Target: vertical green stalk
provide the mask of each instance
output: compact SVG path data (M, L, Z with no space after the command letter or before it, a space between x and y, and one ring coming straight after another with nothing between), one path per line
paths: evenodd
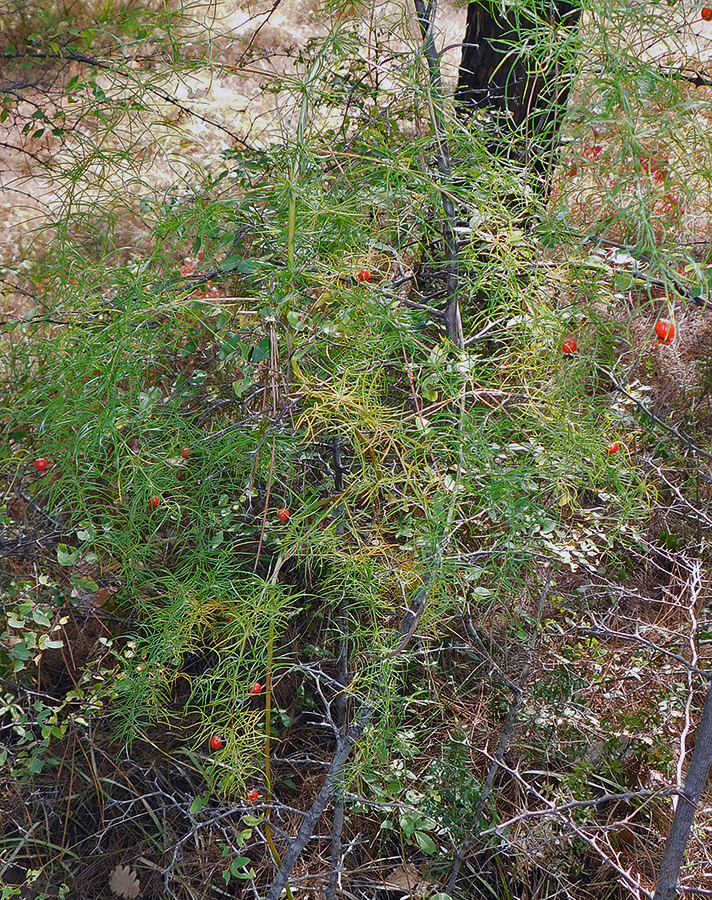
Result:
M274 636L275 632L274 623L274 612L270 609L265 682L265 732L264 755L264 771L266 795L265 828L265 838L275 863L278 868L282 865L281 857L274 842L270 826L271 806L273 796L272 792L271 763L270 759L271 747L272 680L274 649ZM275 584L283 562L283 557L279 557L270 580L271 585ZM289 885L285 887L287 900L294 900Z
M291 178L288 218L288 231L287 246L288 266L293 287L293 277L295 257L295 247L296 215L296 199L294 187L295 175Z

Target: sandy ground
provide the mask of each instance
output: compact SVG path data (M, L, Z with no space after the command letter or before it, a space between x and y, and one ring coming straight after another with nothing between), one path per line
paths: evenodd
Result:
M85 125L85 170L82 179L71 185L49 178L33 159L12 149L21 143L34 152L63 160L61 148L52 145L46 136L33 140L18 134L10 119L0 126L0 278L14 281L44 249L54 233L49 224L59 215L70 197L77 211L107 204L109 195L126 205L117 211L119 238L128 246L140 241L141 222L136 213L141 198L185 192L221 160L220 152L237 145L224 129L257 147L295 131L298 97L289 91L272 92L276 77L295 73L295 54L313 38L325 35L336 20L347 26L358 21L363 43L360 53L373 64L378 40L380 53L403 50L408 36L413 47L417 44L417 29L410 0L406 5L388 0L357 4L358 17L349 3L331 4L340 11L335 20L325 0L217 0L194 8L194 32L211 35L214 66L164 79L160 87L195 116L153 95L153 115L124 121L95 148L91 147L91 131ZM702 20L698 6L676 4L674 9L636 2L624 4L626 17L639 10L639 19L616 31L615 8L603 31L613 54L624 48L639 57L705 74L712 70L712 23ZM441 2L436 25L438 45L445 48L443 71L446 90L454 90L466 15L465 3ZM700 210L708 205L709 181L695 185L695 194L704 201L696 211L688 202L681 230L695 241L708 232L708 219ZM671 165L677 159L682 170L692 141L709 132L709 111L700 107L696 123L689 119L691 139L680 140L665 154ZM594 172L580 173L568 190L591 188L603 196L609 186L596 180ZM103 170L94 150L117 153L109 170ZM655 17L663 14L669 23L665 39L655 35ZM128 70L140 70L142 64L125 53ZM594 135L590 142L606 149L606 138ZM706 103L709 89L701 89L698 97ZM189 37L183 45L187 56L192 51ZM248 47L252 49L248 66L243 64ZM129 145L131 151L119 159L121 148ZM599 27L591 17L584 27ZM90 17L92 0L84 0ZM386 63L382 73L387 82L389 75ZM105 179L102 188L94 175ZM592 68L596 60L585 60Z
M67 162L69 158L47 135L34 140L21 136L9 119L0 128L0 277L15 281L54 235L49 223L59 215L70 197L76 209L91 210L92 204L106 203L108 193L123 199L130 208L139 197L186 189L220 161L220 152L237 144L220 126L257 147L294 130L296 97L288 91L270 92L276 76L295 74L295 52L304 48L310 39L325 35L334 19L317 0L283 0L279 3L250 0L219 0L213 5L196 8L194 31L208 33L213 41L214 67L167 78L160 87L186 108L199 115L191 115L153 95L154 114L137 121L124 121L114 133L103 137L100 150L111 153L129 144L131 150L123 159L115 158L109 175L91 155L91 139L85 140L86 176L77 185L50 179L32 158L13 149L20 143L35 153ZM376 30L382 45L402 50L404 28L415 35L416 23L405 18L400 3L376 1L365 14L359 14L364 56L373 61ZM454 90L466 12L463 6L442 3L437 21L438 42L449 48L442 59L446 89ZM126 209L126 242L136 238L136 220ZM346 25L355 14L342 4L339 20ZM92 184L92 172L105 178L104 189ZM252 49L249 66L243 63L248 48ZM129 60L129 68L139 69L140 63ZM186 53L190 53L192 41L185 41ZM10 304L24 305L16 295ZM109 86L104 76L98 82Z

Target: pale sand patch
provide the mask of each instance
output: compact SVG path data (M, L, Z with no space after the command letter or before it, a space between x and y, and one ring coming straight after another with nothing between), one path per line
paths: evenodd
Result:
M167 78L159 86L207 122L153 95L152 115L121 122L114 133L102 136L101 151L115 155L108 172L98 159L87 158L85 175L78 187L51 179L30 157L0 145L0 265L11 269L2 276L13 280L31 260L41 254L54 233L49 225L61 212L70 195L77 208L99 214L101 208L125 203L126 211L117 210L117 238L127 254L140 252L145 231L134 214L142 197L186 194L204 171L220 164L222 151L235 147L235 141L217 126L222 126L254 146L263 146L295 133L299 96L285 89L276 94L268 89L277 79L297 75L295 56L313 38L323 37L335 21L316 0L284 0L275 7L273 2L246 0L219 0L196 24L212 36L214 43L214 67ZM372 64L375 59L377 34L381 56L386 51L402 52L407 46L404 34L418 35L410 4L410 21L399 3L375 1L369 14L358 18L340 17L341 27L356 26L362 39L360 54ZM449 47L442 60L445 90L454 90L466 12L464 7L445 2L437 18L438 45ZM0 143L21 144L37 155L48 152L59 163L69 163L71 156L53 139L45 136L33 141L19 135L10 120L0 127ZM386 62L380 72L385 89L398 88ZM87 124L80 124L85 154L91 151L92 133ZM4 307L26 308L28 301L6 297ZM98 84L108 91L112 78L100 74ZM128 70L141 68L140 62L127 60ZM132 148L123 160L117 157L126 145ZM251 47L251 62L243 65L247 50ZM191 41L185 42L186 53L190 53Z

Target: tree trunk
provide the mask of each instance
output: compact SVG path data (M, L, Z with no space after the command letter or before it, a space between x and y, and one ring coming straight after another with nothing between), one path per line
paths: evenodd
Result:
M494 117L493 150L532 166L541 177L550 169L574 71L572 41L575 37L581 11L580 6L560 0L536 0L529 9L508 9L498 0L476 0L468 5L467 26L463 46L458 86L455 98L462 114L487 109Z

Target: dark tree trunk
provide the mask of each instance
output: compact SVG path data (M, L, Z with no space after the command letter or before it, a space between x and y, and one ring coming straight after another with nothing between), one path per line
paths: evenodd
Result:
M494 114L493 149L532 166L541 176L550 168L574 70L571 43L579 22L581 6L560 0L535 0L529 9L507 10L498 0L476 0L469 4L456 99L462 114L485 109Z

